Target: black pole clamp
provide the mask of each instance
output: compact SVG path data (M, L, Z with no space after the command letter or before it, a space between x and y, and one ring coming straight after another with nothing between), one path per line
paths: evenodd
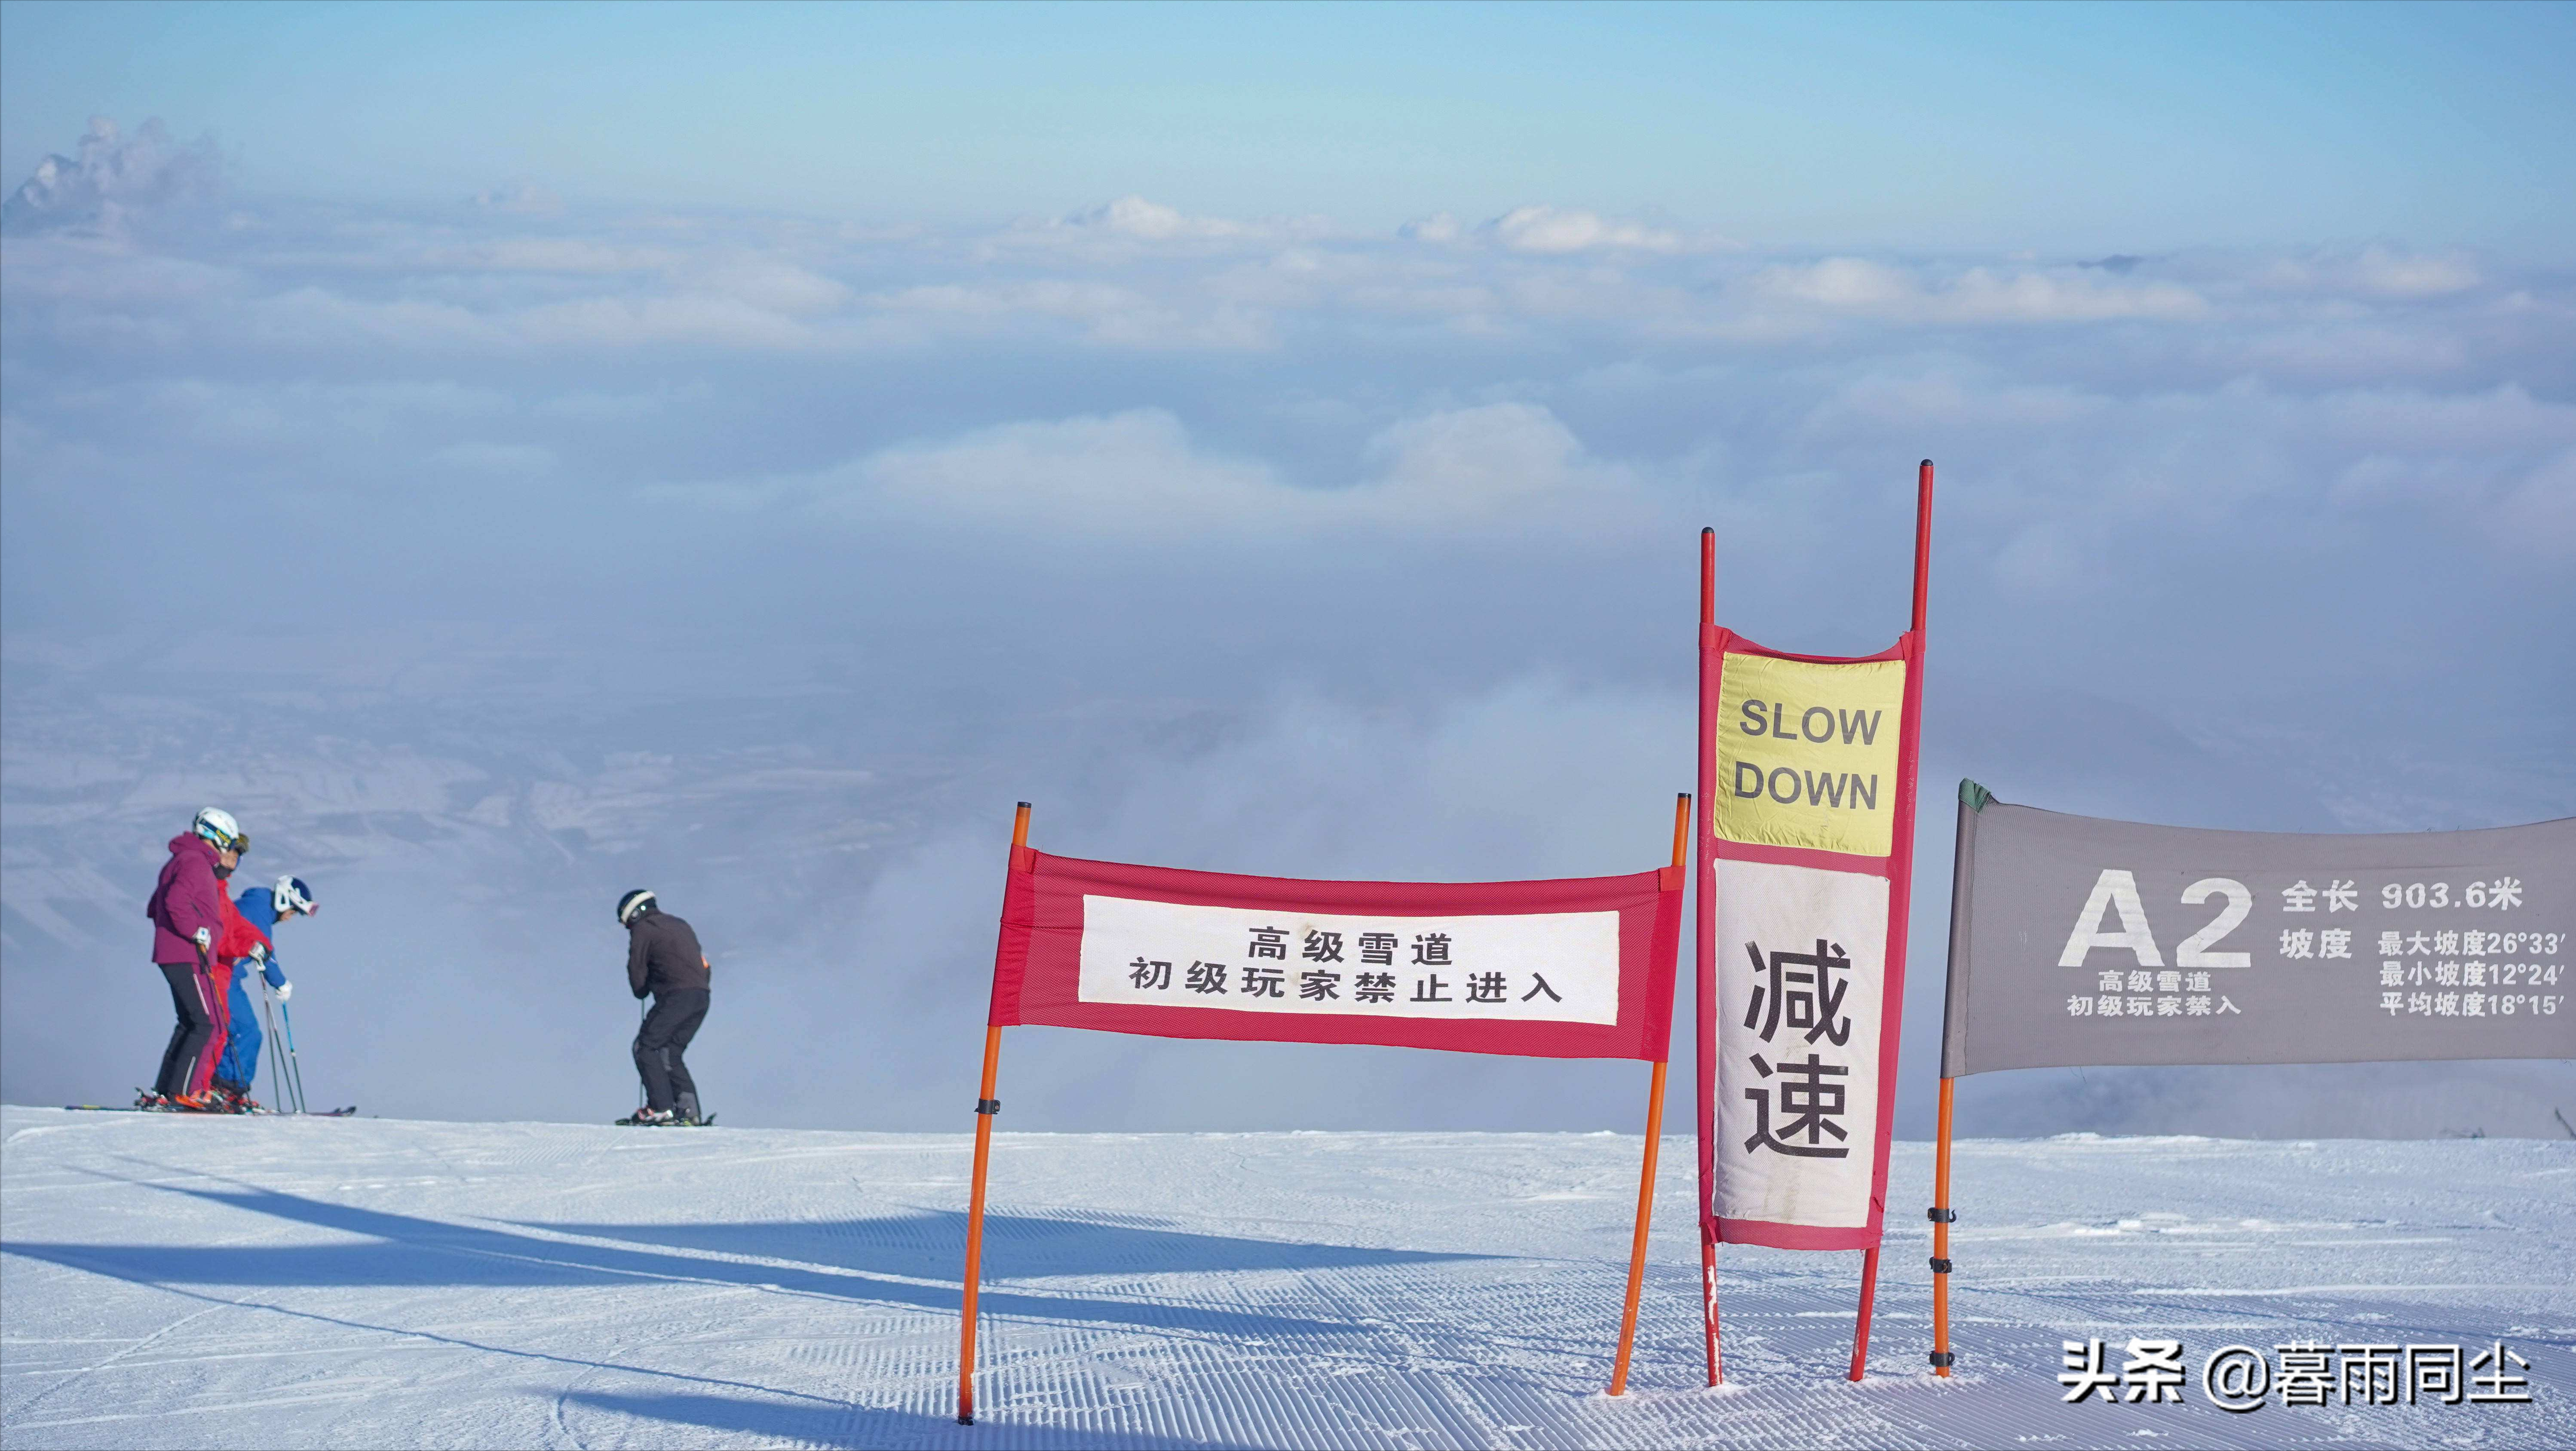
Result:
M1929 1263L1933 1273L1945 1275L1952 1272L1952 1261L1945 1257L1930 1257Z
M979 1098L976 1102L975 1112L979 1115L998 1115L1001 1107L1000 1100Z
M1942 1351L1932 1351L1928 1357L1931 1365L1937 1368L1951 1368L1955 1363L1955 1353Z
M1936 1206L1927 1209L1927 1219L1936 1223L1956 1223L1958 1217L1955 1209Z

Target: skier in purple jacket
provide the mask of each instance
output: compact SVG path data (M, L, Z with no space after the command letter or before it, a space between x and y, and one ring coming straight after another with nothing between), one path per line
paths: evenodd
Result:
M139 1100L138 1107L199 1107L189 1096L193 1077L213 1038L219 1009L211 976L213 954L225 927L218 867L229 873L248 843L230 814L210 806L197 813L190 829L169 841L170 859L162 869L145 913L155 924L153 956L171 991L177 1021L152 1089Z

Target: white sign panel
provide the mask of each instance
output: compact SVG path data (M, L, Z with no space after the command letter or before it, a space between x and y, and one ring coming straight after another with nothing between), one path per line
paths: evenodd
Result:
M1722 1218L1829 1228L1864 1228L1868 1222L1877 1136L1888 881L1876 876L1724 859L1716 863L1719 1076L1717 1093L1718 1165L1714 1213Z
M1619 914L1613 911L1469 916L1335 916L1171 903L1085 894L1078 994L1080 1002L1225 1009L1252 1012L1615 1025L1619 1006Z

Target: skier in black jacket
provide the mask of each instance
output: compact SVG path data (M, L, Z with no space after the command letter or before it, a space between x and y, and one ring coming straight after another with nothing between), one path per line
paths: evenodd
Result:
M710 1000L711 967L692 928L684 920L659 910L653 892L641 890L627 892L618 902L617 917L630 933L628 976L633 997L655 999L634 1042L634 1056L648 1104L621 1125L694 1125L702 1122L695 1086L681 1056L706 1016Z

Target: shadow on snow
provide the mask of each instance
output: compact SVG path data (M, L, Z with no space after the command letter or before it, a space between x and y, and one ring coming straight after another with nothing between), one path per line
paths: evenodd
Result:
M488 1288L596 1286L644 1280L733 1284L770 1291L954 1313L960 1296L955 1284L914 1284L901 1277L953 1278L962 1259L963 1214L927 1212L849 1221L648 1226L534 1225L487 1228L339 1204L261 1188L196 1189L163 1185L150 1187L257 1214L362 1238L360 1242L287 1246L153 1245L10 1241L6 1252L133 1282L163 1286ZM1286 1270L1470 1260L1483 1257L1240 1239L1096 1220L987 1215L988 1275ZM988 1279L981 1306L987 1315L1237 1334L1365 1334L1367 1328L1349 1323L1187 1304L1020 1291L996 1287ZM619 1239L649 1249L566 1241L549 1234ZM751 1263L712 1255L762 1256L771 1263Z
M1207 1443L1121 1431L1086 1431L1055 1424L1016 1424L1006 1415L963 1428L951 1418L860 1406L825 1407L728 1396L685 1394L636 1395L572 1391L562 1401L615 1415L705 1428L741 1438L777 1439L804 1445L865 1447L958 1445L985 1448L1036 1446L1084 1451L1135 1448L1146 1451L1199 1446Z

